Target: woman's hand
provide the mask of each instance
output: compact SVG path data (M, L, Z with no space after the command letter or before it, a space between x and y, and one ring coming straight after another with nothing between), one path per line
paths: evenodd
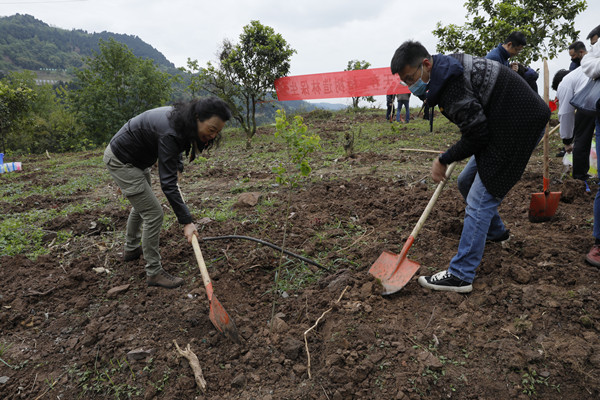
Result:
M192 237L194 234L197 238L198 236L198 232L194 223L190 223L185 225L183 229L184 233L185 236L190 244L192 243Z
M445 177L447 166L443 164L439 161L439 158L436 158L433 163L431 170L431 174L432 178L435 183L438 183L446 179L445 178Z

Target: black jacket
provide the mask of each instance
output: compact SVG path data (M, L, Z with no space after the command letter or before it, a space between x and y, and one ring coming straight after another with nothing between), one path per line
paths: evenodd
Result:
M150 168L158 159L159 175L162 190L174 211L180 224L192 223L193 219L181 195L177 181L177 172L181 165L181 153L190 149L190 140L183 134L176 132L169 124L168 117L173 107L161 107L149 110L129 120L117 133L110 142L111 149L117 158L124 164L130 164L141 169Z
M461 139L443 154L440 159L445 165L475 155L479 175L488 192L501 199L520 178L550 116L549 107L538 94L534 92L520 76L510 69L490 60L459 54L451 56L435 55L426 101L431 105L439 105L440 111L461 129Z

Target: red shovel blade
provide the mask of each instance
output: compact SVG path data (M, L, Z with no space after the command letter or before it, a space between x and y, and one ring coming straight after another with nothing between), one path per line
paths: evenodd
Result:
M371 267L368 272L382 283L383 289L382 295L387 295L392 294L402 289L411 279L420 268L420 264L400 255L395 254L384 250L382 253Z
M209 299L210 309L209 314L209 318L217 330L223 334L235 343L241 344L241 341L239 337L237 328L234 321L230 317L227 312L214 294Z
M530 204L529 213L529 220L532 222L545 222L550 220L554 215L557 209L560 200L561 192L550 192L549 187L549 179L543 177L543 193L533 193Z
M554 216L559 204L561 192L551 192L548 191L540 193L533 193L531 199L529 211L529 220L532 222L545 222L550 220Z

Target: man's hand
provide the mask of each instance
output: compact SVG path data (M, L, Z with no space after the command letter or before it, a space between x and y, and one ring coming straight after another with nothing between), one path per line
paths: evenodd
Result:
M192 239L193 235L197 236L198 238L198 233L196 227L194 223L190 223L185 225L183 230L185 236L190 244L192 243Z
M566 154L567 153L572 153L574 146L573 144L569 144L564 146Z
M446 179L445 178L447 166L441 163L438 158L436 158L433 163L431 171L431 175L434 182L438 183L442 181Z

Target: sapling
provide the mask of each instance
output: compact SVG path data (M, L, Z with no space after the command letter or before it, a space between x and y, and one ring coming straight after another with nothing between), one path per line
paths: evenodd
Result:
M271 170L277 175L276 179L279 184L294 188L298 186L301 179L309 176L312 170L309 163L309 155L320 148L320 136L312 134L306 135L308 128L304 123L302 117L296 115L291 122L287 119L285 110L279 109L277 112L275 137L280 137L284 139L286 146L287 159L280 162L278 166Z
M320 148L320 136L313 134L307 134L308 128L304 123L302 117L296 115L292 120L288 120L284 109L277 110L275 136L284 140L286 147L286 159L279 162L278 166L271 168L276 175L276 182L288 189L287 205L284 220L284 226L282 250L285 248L285 244L288 218L291 202L291 189L299 187L302 180L310 175L312 169L309 163L309 155ZM275 280L275 295L273 303L271 319L271 328L272 328L281 267L283 262L283 251L282 251L279 264L276 271Z

